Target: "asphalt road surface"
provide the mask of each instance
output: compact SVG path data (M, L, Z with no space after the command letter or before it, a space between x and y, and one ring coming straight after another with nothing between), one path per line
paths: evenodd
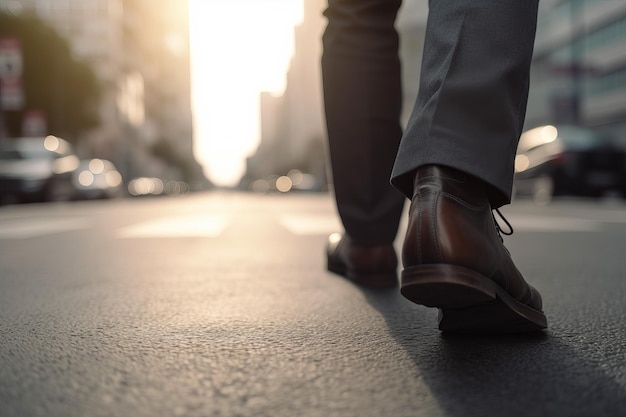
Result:
M340 228L330 196L297 194L264 196L224 192L214 192L180 197L0 207L0 416L130 416L379 416L626 416L626 206L623 202L559 201L543 208L519 201L503 210L517 232L504 240L525 277L542 292L550 329L540 334L502 337L453 337L440 334L436 326L437 311L409 303L394 290L374 291L363 289L325 271L323 248L327 234Z

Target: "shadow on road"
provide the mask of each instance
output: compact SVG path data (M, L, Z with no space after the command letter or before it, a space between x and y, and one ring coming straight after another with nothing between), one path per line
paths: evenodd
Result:
M598 362L582 356L551 332L509 336L447 336L438 332L434 310L415 305L404 299L397 290L380 292L363 289L367 301L381 313L393 338L407 351L445 415L457 417L486 416L607 416L626 415L626 390L606 373Z

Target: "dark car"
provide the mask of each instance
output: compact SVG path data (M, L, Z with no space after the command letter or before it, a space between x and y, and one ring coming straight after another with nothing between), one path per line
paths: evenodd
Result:
M514 191L516 195L530 195L539 203L548 203L554 196L565 195L599 197L608 192L624 192L625 180L626 154L624 150L616 146L606 137L593 130L576 126L557 126L548 125L530 129L522 134L518 147L515 162Z
M72 184L72 175L79 165L79 159L74 153L70 144L63 139L53 136L41 137L4 138L0 142L0 202L13 201L24 202L47 201L63 201L72 199L76 191Z

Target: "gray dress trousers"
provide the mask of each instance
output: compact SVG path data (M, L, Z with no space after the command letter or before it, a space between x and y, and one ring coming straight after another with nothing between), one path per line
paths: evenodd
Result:
M529 74L536 28L538 0L430 0L418 96L404 133L399 123L402 97L400 66L398 51L399 40L394 24L402 0L330 0L325 14L328 22L323 38L322 75L331 170L337 207L347 234L356 242L363 244L388 244L395 239L405 197L412 197L413 171L422 165L435 164L456 168L483 180L493 209L510 202L515 152L524 122L528 92Z

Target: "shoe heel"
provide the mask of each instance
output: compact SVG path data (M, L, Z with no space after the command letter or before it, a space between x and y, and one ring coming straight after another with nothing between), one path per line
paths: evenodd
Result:
M462 266L438 264L428 264L409 267L403 270L401 276L401 294L410 301L424 306L451 309L460 309L495 300L496 296L496 284L481 274Z

